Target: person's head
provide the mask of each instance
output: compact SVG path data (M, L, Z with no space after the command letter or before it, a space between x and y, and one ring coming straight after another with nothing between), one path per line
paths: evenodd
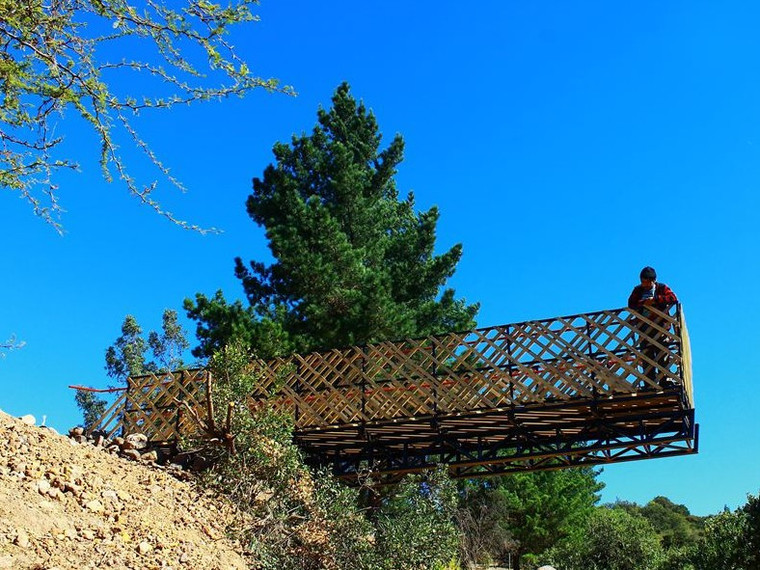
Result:
M641 270L640 275L640 280L642 285L650 287L655 282L657 277L655 269L650 266L646 266Z

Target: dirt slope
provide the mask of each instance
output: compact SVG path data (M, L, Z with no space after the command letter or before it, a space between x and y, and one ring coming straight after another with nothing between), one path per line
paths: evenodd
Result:
M227 570L248 568L236 545L224 537L224 523L233 513L232 507L203 493L190 483L180 481L160 470L110 455L88 444L79 444L46 428L31 426L0 411L0 569L75 570L95 568L138 569L212 569Z

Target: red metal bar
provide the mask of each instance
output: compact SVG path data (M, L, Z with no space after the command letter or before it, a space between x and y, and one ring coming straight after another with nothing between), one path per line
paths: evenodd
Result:
M126 387L119 388L115 388L99 389L89 387L74 385L69 385L68 388L78 390L89 392L102 393L113 393L117 392L126 391Z

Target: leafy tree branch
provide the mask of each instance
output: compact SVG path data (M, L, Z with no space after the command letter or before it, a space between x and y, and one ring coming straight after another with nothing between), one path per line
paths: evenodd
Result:
M259 0L234 0L226 5L200 0L189 0L171 5L157 0L0 0L0 187L16 192L32 206L34 212L62 232L61 209L53 176L56 171L78 169L72 158L59 156L57 150L64 137L55 134L59 118L72 111L88 122L100 141L99 161L105 178L110 182L116 175L136 199L182 227L202 232L209 231L175 217L153 195L158 181L141 183L131 175L116 142L123 133L178 190L185 191L133 126L134 117L147 109L162 109L237 95L241 96L256 88L292 94L292 88L280 85L277 80L255 77L227 38L231 27L258 20L251 10ZM112 61L108 53L144 53L144 59L128 58ZM138 93L119 93L115 86L137 86ZM138 39L140 50L132 49Z

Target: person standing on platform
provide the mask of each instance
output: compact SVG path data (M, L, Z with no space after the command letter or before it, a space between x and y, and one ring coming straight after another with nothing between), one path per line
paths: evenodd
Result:
M633 311L664 329L669 327L666 323L649 308L651 307L663 313L667 313L672 306L678 303L676 295L666 284L657 282L657 275L654 268L647 266L640 271L640 284L635 286L628 300L628 307ZM656 366L645 360L642 364L643 373L651 380L657 383L659 375L668 370L668 352L661 349L655 343L663 345L668 342L667 336L651 324L640 320L637 326L639 333L639 347L640 352L658 365ZM659 380L661 388L671 388L675 386L675 382L670 378L664 377Z

